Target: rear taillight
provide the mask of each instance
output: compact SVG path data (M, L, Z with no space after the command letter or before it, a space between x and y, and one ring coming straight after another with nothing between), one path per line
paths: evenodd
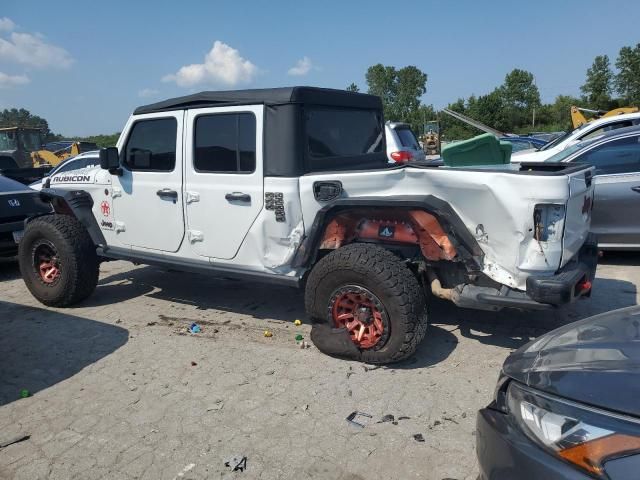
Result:
M413 158L411 152L405 151L399 151L395 152L392 152L390 155L392 159L398 163L405 163L409 161Z

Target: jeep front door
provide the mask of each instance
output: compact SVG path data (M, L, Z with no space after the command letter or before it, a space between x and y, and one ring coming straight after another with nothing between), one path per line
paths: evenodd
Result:
M122 175L113 175L112 212L117 242L133 248L139 248L170 252L176 252L180 247L184 234L184 224L182 182L182 156L183 146L182 137L184 112L174 113L159 113L137 116L127 130L127 136L119 142Z
M227 260L235 257L247 234L263 207L263 164L262 145L263 105L255 106L206 108L189 110L186 119L187 139L185 169L185 196L187 223L186 241L190 242L192 250L196 255Z

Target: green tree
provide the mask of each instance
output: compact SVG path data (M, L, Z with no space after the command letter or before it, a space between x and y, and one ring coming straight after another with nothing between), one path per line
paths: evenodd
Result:
M619 55L616 61L616 66L619 71L615 78L615 85L617 90L624 99L630 105L640 105L640 42L634 47L625 46L621 48Z
M503 131L509 131L510 129L506 121L505 112L505 101L501 90L498 88L487 95L480 96L472 102L473 95L468 101L468 115L477 120L492 128Z
M505 76L504 84L500 88L500 92L504 105L504 113L505 123L502 127L510 127L509 130L531 123L533 110L541 105L540 96L533 74L527 71L518 69L514 69Z
M448 141L457 140L461 140L469 138L479 133L477 129L469 125L446 114L442 114L440 117L440 125L443 138ZM467 108L467 103L463 98L459 98L455 102L448 104L447 109L470 116L471 114Z
M120 132L108 135L99 135L84 137L76 137L74 140L91 142L96 144L100 148L104 147L115 146L119 138Z
M558 95L551 107L552 117L551 115L550 123L556 125L558 130L565 130L572 129L571 115L570 111L571 107L579 104L579 100L578 98L566 95Z
M590 108L605 110L610 109L611 99L611 94L613 89L612 84L614 76L610 66L608 55L601 55L595 57L593 64L587 71L585 84L580 87L583 94L583 98L588 104Z
M27 110L23 108L18 109L14 108L0 111L0 127L26 127L37 128L42 131L45 141L52 141L60 138L59 136L50 131L48 123L45 119L31 113Z
M360 91L358 85L352 82L346 89L347 91L354 92L358 92Z
M381 97L383 104L386 120L409 122L416 131L421 131L420 110L420 97L426 93L427 75L414 66L408 66L398 69L392 66L385 66L381 64L370 66L366 73L366 79L368 87L368 93Z

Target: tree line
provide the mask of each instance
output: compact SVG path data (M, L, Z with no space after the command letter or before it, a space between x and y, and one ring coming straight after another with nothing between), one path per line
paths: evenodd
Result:
M552 103L542 103L534 75L530 72L516 68L506 75L503 83L487 94L458 99L448 105L449 109L462 113L503 132L524 133L535 131L559 131L571 129L570 106L575 105L589 109L606 111L623 106L640 106L640 43L633 47L622 47L615 62L615 72L607 55L597 55L587 71L584 84L580 88L581 96L558 95ZM421 104L420 98L426 93L428 76L415 66L399 68L378 64L369 67L365 77L369 93L381 96L386 119L409 123L417 134L422 134L426 121L438 119L445 139L463 139L479 134L478 130L445 114L438 115L433 106ZM359 91L358 86L353 83L346 90Z

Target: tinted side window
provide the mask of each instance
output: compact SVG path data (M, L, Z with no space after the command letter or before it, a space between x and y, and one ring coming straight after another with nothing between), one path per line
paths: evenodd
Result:
M81 168L85 168L97 166L100 164L99 158L93 157L84 158L81 164Z
M594 148L575 159L575 162L588 163L596 167L596 174L606 174L636 172L640 172L640 136L634 136L615 140L609 142Z
M82 168L80 164L80 160L71 160L66 163L58 169L55 173L60 173L70 171L76 169Z
M197 117L195 124L194 153L194 168L200 172L250 173L255 171L256 163L256 119L252 113L233 113L231 114L221 114L205 115Z
M398 136L403 147L411 148L416 150L420 148L417 140L413 132L410 128L396 128L395 130Z
M384 131L379 111L371 110L317 108L307 110L307 130L308 150L311 156L317 158L366 155L383 151Z
M163 119L143 120L135 123L129 135L126 146L124 163L131 170L154 171L171 171L175 168L176 152L177 122L175 118L165 118Z

